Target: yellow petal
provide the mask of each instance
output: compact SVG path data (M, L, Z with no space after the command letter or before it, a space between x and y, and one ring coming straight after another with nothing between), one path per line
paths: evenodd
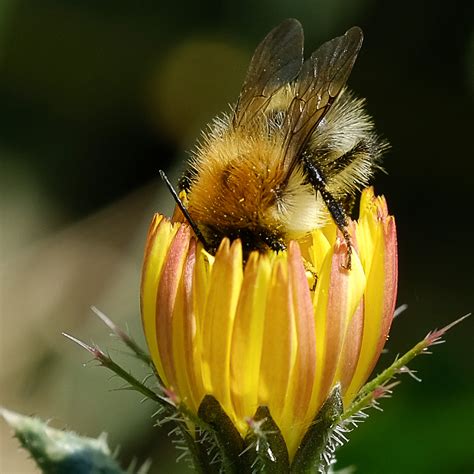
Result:
M297 342L294 324L294 309L291 299L291 291L288 274L286 255L283 254L277 258L273 267L270 284L268 289L262 350L260 382L259 387L259 405L268 406L273 417L277 424L283 429L282 416L289 387L289 382L296 355L296 346Z
M218 249L209 280L209 289L205 309L201 315L202 341L202 368L203 384L206 392L214 395L228 414L232 409L230 386L230 357L233 326L243 277L242 264L242 250L240 241L234 241L231 246L228 239L224 239Z
M206 320L205 315L207 298L209 289L209 280L213 265L214 257L209 255L199 243L195 256L195 263L193 277L192 297L195 316L195 333L193 339L193 345L191 355L194 369L196 385L193 389L194 397L197 403L196 411L202 399L207 393L204 387L203 368L202 358L204 351L203 352L204 337L203 335L206 330L205 324Z
M194 292L193 283L196 258L196 240L191 240L189 249L183 267L182 276L178 288L172 318L172 340L175 377L176 391L187 405L192 409L197 410L202 399L203 395L202 382L200 378L200 373L196 371L196 354L195 350L196 328L196 316L194 306Z
M362 298L347 328L341 352L339 363L339 370L337 378L341 385L341 391L343 394L347 391L354 376L358 363L362 345L362 340L364 325L364 298Z
M388 217L385 202L380 200L375 202L370 211L366 211L358 226L363 229L364 237L369 233L372 240L372 249L366 248L366 262L370 262L370 267L367 271L367 288L365 292L364 303L365 304L362 342L359 358L353 379L345 395L344 401L346 405L354 398L360 388L367 379L372 371L384 346L393 317L396 299L397 283L397 249L395 223L393 217ZM358 243L361 239L358 232ZM371 249L371 256L367 254Z
M142 278L140 299L142 322L147 343L152 358L159 373L163 375L163 369L160 356L159 355L155 313L158 284L160 279L164 260L166 256L171 242L179 227L178 225L173 225L161 215L155 214L150 225L145 250ZM162 381L167 384L167 379Z
M318 275L321 273L322 266L327 254L331 250L332 244L335 240L335 235L333 240L328 240L325 232L321 229L317 229L311 233L312 244L309 249L310 262Z
M245 268L242 286L234 323L234 328L232 336L231 363L231 391L233 404L236 417L242 423L245 418L253 415L258 407L258 389L260 374L260 367L267 300L266 296L271 275L271 266L270 259L266 256L260 256L255 251L250 256Z
M181 310L182 300L182 295L177 295L190 242L190 230L188 226L180 226L170 245L159 281L155 312L157 330L156 335L160 359L165 377L169 385L175 389L177 388L177 375L173 347L174 320L175 314L174 310L176 303Z
M293 306L294 328L296 339L296 352L281 420L282 426L289 427L283 432L291 458L293 456L301 440L302 435L314 418L314 413L310 409L316 370L316 338L314 314L310 291L305 273L303 262L298 244L290 241L288 252L289 286L291 290L290 301Z
M343 267L346 261L347 245L339 238L332 250L328 253L321 272L321 277L318 281L314 300L316 325L317 375L314 394L316 407L320 407L327 397L332 387L338 380L340 370L339 362L345 337L353 317L363 297L366 281L362 266L356 252L352 254L352 267L350 272Z

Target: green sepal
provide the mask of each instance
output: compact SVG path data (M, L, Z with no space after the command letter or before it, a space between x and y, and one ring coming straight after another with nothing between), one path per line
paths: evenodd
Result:
M218 469L226 473L241 473L242 469L241 454L244 448L244 441L228 416L222 408L218 401L212 395L206 395L199 406L198 413L199 418L206 423L212 431L210 434L213 437L219 451L221 463ZM212 453L207 453L210 457L214 457Z
M343 403L341 395L340 385L336 385L328 398L322 406L311 425L306 432L296 453L291 468L291 472L295 474L302 474L320 472L326 472L329 467L325 465L325 462L322 456L328 444L331 435L343 411Z
M285 441L279 428L271 416L269 409L265 406L260 406L251 421L249 422L250 430L245 439L245 449L242 458L246 466L244 472L260 472L272 474L285 474L289 472L290 466L288 452Z
M222 458L222 454L215 452L219 449L214 435L209 436L208 431L204 431L197 426L195 434L195 440L194 445L200 469L198 472L204 474L218 474L221 472ZM193 470L196 470L195 465Z
M111 452L104 434L95 439L81 436L74 433L52 428L42 421L36 418L21 415L8 410L2 409L1 414L7 422L14 430L16 436L24 448L28 451L44 474L122 474L131 473L130 469L126 471L121 468ZM148 469L144 466L138 470L136 474L145 474Z

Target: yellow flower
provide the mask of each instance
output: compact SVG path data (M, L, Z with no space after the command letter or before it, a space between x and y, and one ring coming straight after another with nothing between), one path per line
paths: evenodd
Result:
M394 311L397 283L397 249L394 217L389 216L384 197L375 197L371 188L362 193L359 220L350 223L353 248L351 271L344 269L347 247L333 223L312 232L304 242L290 242L287 252L252 253L244 265L240 241L223 240L215 256L209 255L195 239L187 224L173 223L157 213L152 221L146 246L141 289L141 308L144 331L153 362L165 386L173 391L190 410L196 413L204 396L209 393L217 399L243 437L249 428L247 422L260 406L266 406L281 431L292 459L305 433L334 386L340 384L345 407L351 402L372 371L387 338Z

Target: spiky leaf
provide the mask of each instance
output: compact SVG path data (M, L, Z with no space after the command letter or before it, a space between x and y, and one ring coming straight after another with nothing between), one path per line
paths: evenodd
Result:
M25 416L2 408L0 413L14 430L16 436L22 445L30 454L42 471L47 474L127 474L121 468L111 453L104 434L100 435L97 439L80 436L72 432L63 431L49 427L47 424L37 418ZM146 469L140 468L137 472L144 474Z

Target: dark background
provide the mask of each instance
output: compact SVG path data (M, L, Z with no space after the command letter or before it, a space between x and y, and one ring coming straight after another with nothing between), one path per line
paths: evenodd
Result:
M379 131L393 145L384 162L387 175L380 173L375 182L376 192L385 194L398 225L400 264L399 304L408 303L408 310L395 321L383 365L433 330L473 310L473 246L472 226L474 47L472 6L467 2L299 1L290 6L284 1L207 2L4 0L0 3L0 142L2 205L2 334L1 403L25 413L34 413L92 436L108 430L112 445L121 444L123 459L154 457L152 472L184 471L184 464L174 465L169 439L151 427L151 407L140 406L138 395L106 392L121 383L109 380L105 372L80 367L88 357L59 336L63 330L101 342L99 334L106 334L86 308L96 303L115 319L130 323L132 331L141 341L137 301L141 255L147 224L154 210L169 211L171 203L156 175L160 167L175 177L184 164L185 154L209 119L236 99L251 53L262 37L285 17L297 17L305 26L306 53L355 24L363 28L366 40L348 84L366 99ZM358 473L469 473L474 467L472 447L473 421L472 318L447 335L447 344L435 347L433 356L417 358L411 366L424 381L420 384L404 376L392 399L383 401L384 414L374 412L340 452L338 466L355 465ZM31 466L4 432L1 439L3 472L31 472Z

